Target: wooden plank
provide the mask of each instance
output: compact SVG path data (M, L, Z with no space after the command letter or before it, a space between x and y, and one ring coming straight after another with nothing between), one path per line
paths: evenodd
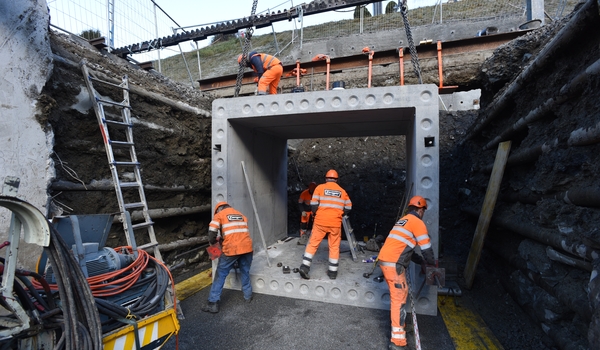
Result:
M182 301L187 298L193 295L204 288L212 284L212 269L207 269L194 276L175 285L176 295L179 301Z
M478 314L464 303L464 299L460 299L460 306L445 297L438 297L438 306L440 313L452 340L454 346L456 350L479 350L483 349L492 350L499 350L504 349L493 333Z
M499 144L496 156L488 186L472 243L464 273L467 289L470 289L472 286L477 265L479 261L485 238L494 209L501 183L511 145L511 141L506 141Z

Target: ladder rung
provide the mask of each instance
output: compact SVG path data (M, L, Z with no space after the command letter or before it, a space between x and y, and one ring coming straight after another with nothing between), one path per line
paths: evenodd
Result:
M129 89L121 85L112 83L110 82L105 81L95 78L91 76L89 76L89 78L90 80L102 83L108 85L123 89L129 91Z
M123 108L132 108L128 105L126 105L122 103L96 98L97 103L107 104L117 106Z
M112 146L119 147L130 147L134 146L134 144L133 142L117 141L109 140L109 142Z
M126 123L118 121L109 120L107 119L103 119L103 121L104 123L116 126L123 127L129 127L129 128L133 127L133 124Z
M158 242L153 242L155 243L148 243L143 245L137 248L139 249L146 250L144 249L152 248L158 246Z
M145 207L145 204L142 202L133 202L135 203L130 203L124 204L124 208L126 209L139 208Z
M145 222L133 225L132 224L132 229L135 230L152 226L153 224L153 222L149 221L150 222Z
M138 166L141 164L138 162L129 162L116 161L112 162L113 165L122 166Z
M137 182L119 182L119 186L123 188L139 187L141 185Z

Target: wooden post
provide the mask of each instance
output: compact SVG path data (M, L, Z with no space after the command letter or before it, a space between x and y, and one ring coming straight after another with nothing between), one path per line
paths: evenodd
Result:
M476 267L480 258L481 252L494 209L497 197L502 180L503 175L511 145L511 141L506 141L499 144L492 172L477 225L470 252L468 258L464 273L467 289L471 288L473 283Z

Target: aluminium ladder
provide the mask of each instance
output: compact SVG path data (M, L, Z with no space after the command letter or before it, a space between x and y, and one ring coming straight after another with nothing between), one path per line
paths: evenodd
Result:
M121 217L128 244L136 253L138 249L153 249L154 257L163 262L159 249L151 218L148 212L148 207L141 178L140 165L136 155L133 138L133 125L131 119L131 108L129 100L129 87L127 75L123 76L121 84L101 80L92 75L86 64L86 60L82 60L80 64L102 135L120 210ZM94 87L92 82L96 82L114 89L122 90L124 99L120 102L115 102L109 97L101 96ZM141 232L146 229L149 239L149 243L137 247L133 231ZM132 224L131 213L133 209L141 210L143 215L143 222L136 224ZM111 139L111 130L113 136L120 137L121 140ZM134 198L134 201L126 202L125 198ZM127 191L128 196L123 195L123 190ZM118 110L117 114L110 113ZM131 171L134 175L132 180ZM119 149L116 153L115 148Z

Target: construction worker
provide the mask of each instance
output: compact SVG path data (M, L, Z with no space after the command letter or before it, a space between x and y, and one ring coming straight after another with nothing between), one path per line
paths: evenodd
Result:
M249 274L253 257L253 245L249 231L246 217L238 211L233 208L226 202L219 202L215 207L214 217L210 223L208 232L209 242L212 245L220 241L222 242L222 253L219 259L216 271L208 298L208 304L201 309L206 312L219 313L219 302L225 280L230 271L236 262L241 272L241 280L243 296L246 302L252 301L252 289Z
M351 200L345 190L337 184L338 178L338 173L332 169L325 174L326 179L325 183L317 186L314 191L311 202L311 210L314 215L314 220L312 232L308 243L305 250L299 272L302 278L309 279L309 273L312 260L322 240L328 233L329 257L329 263L327 275L331 279L336 279L338 270L341 238L342 232L341 226L342 220L342 216L348 214L352 208Z
M277 88L283 73L283 67L281 61L274 56L267 54L253 51L248 54L248 58L246 61L246 66L253 69L258 75L258 95L277 94ZM238 64L242 64L243 54L238 56Z
M410 263L411 259L425 267L424 263L431 265L435 265L434 254L426 226L422 219L427 207L427 201L422 196L415 196L410 199L407 208L407 214L398 220L388 235L378 255L379 264L390 291L391 342L388 349L404 349L407 345L405 326L407 311L407 303L408 289L406 277L406 269ZM417 254L413 255L416 244L420 247L424 260Z
M315 182L311 182L306 190L302 192L298 200L298 206L301 213L300 233L300 237L297 244L302 245L306 245L308 241L309 235L308 233L310 220L312 216L311 205L312 196L317 185Z

